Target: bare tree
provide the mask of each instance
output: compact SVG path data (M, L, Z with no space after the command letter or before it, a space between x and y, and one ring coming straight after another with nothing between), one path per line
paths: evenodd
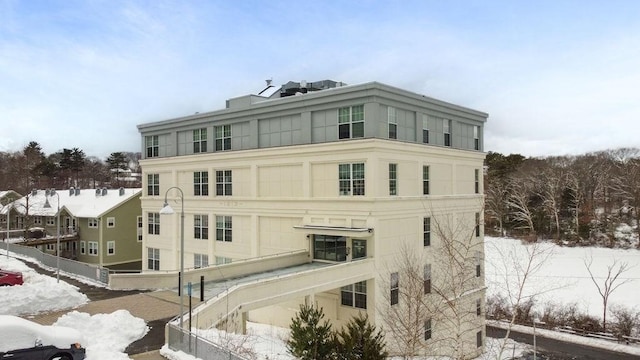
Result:
M619 262L616 258L611 264L607 266L606 276L601 284L596 280L601 278L594 275L591 268L593 263L593 258L589 256L589 259L583 259L584 264L589 274L592 281L596 287L600 296L601 296L603 304L603 328L606 332L606 321L607 309L609 298L613 291L614 291L621 286L632 281L632 279L626 279L619 277L632 268L625 262Z
M522 177L514 177L509 183L509 196L507 202L513 220L522 224L519 228L528 230L529 235L535 234L535 229L533 219L534 218L533 209L530 202L531 193L533 192L533 185L530 180Z

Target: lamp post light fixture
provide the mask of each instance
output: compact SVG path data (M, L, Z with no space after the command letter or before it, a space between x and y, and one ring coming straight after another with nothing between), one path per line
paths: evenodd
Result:
M183 297L184 293L183 289L184 285L184 195L182 189L175 186L171 186L165 193L165 197L163 206L159 213L164 215L169 214L174 214L175 212L168 202L167 199L168 192L173 189L177 189L180 194L181 203L180 222L180 261L179 284L180 310L179 325L182 330L183 328L183 313L184 306Z
M58 284L60 279L60 199L59 195L54 189L50 189L52 190L48 193L51 195L55 194L57 197L57 214L56 212L57 220L56 219L57 227L57 231L56 252L57 257L56 262L57 269L56 272L56 277ZM44 208L52 208L48 200L48 195L45 195L45 201Z

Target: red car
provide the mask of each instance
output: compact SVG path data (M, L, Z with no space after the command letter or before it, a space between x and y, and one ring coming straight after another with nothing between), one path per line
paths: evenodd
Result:
M0 286L5 286L22 285L23 283L23 277L21 272L15 272L11 271L3 270L0 269Z

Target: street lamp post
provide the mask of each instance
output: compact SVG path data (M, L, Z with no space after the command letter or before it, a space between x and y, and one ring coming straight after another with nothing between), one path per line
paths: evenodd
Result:
M183 330L183 310L184 306L183 297L184 293L183 289L184 283L184 195L182 189L175 186L171 186L165 193L165 197L163 206L161 210L160 209L160 214L174 214L175 212L168 202L167 199L168 192L173 189L177 189L180 194L181 203L180 224L180 262L179 285L180 309L179 327Z
M56 252L57 257L56 260L57 269L56 272L56 276L57 282L59 282L60 276L60 198L58 193L53 189L48 193L51 195L55 194L57 197L57 211L56 215L57 219L56 221L57 225L57 231ZM51 207L48 201L48 197L47 196L45 203L44 207L47 208L51 208Z
M11 204L13 203L11 203L7 205L7 209L6 222L7 226L6 233L6 240L5 238L6 244L6 254L7 260L9 257L9 246L10 226L10 218Z

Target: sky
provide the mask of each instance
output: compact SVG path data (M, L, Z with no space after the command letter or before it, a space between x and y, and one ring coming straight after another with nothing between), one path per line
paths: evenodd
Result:
M640 19L640 2L633 0L592 1L588 0L497 1L487 0L345 1L297 2L287 1L111 0L0 0L0 151L21 151L31 140L39 143L46 154L77 146L89 156L105 158L114 151L141 151L141 140L136 125L223 108L228 98L258 93L270 78L276 86L292 81L329 79L353 84L376 81L488 113L484 136L485 151L531 156L568 155L640 145L635 131L640 113Z

